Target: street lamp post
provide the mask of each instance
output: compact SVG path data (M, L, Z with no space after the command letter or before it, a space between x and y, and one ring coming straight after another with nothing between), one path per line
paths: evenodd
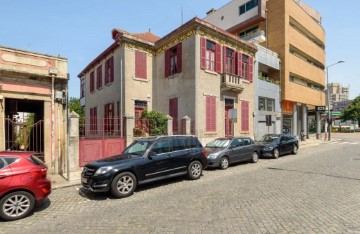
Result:
M328 141L332 140L331 139L331 123L332 125L331 117L330 106L330 102L329 85L328 68L335 65L340 63L344 63L345 61L342 60L330 65L326 67L327 83L327 101L328 117L327 121L328 123Z

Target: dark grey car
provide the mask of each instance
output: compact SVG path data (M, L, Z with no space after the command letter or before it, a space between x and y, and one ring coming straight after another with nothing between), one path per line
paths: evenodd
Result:
M248 137L229 137L225 138L217 138L212 141L205 146L205 150L208 156L208 167L218 168L223 169L227 169L230 164L238 162L246 161L250 161L254 163L258 162L259 155L259 151L258 147L255 143L254 140Z

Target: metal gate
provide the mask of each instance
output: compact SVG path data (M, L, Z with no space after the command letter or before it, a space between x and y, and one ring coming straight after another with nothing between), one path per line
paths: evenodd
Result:
M84 124L80 125L79 153L79 164L81 167L90 162L101 159L120 154L125 148L126 143L126 139L121 136L121 123L120 118L105 118L101 119L93 118L89 118ZM123 136L126 135L124 130L126 126L124 120L123 125ZM98 122L100 124L98 127Z
M44 126L44 120L40 120L34 123L34 121L20 120L14 120L10 118L5 118L5 146L6 150L15 151L31 151L35 152L38 157L44 160L44 140L43 135L44 129L43 124Z

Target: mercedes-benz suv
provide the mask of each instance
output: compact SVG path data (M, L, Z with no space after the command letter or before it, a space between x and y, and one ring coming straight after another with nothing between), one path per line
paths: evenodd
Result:
M135 141L129 146L119 155L89 163L84 168L82 172L81 181L83 186L88 189L95 192L103 192L110 191L115 197L120 198L126 197L132 195L137 185L176 176L187 175L191 180L199 179L202 174L202 170L206 168L208 164L205 151L197 138L193 136L161 136L157 137L142 138Z

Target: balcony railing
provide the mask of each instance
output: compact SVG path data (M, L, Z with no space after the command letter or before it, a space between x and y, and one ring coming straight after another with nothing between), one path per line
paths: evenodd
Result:
M243 40L247 41L254 40L260 43L266 41L266 37L265 32L264 30L258 30L251 32L246 35L241 37Z
M243 88L242 78L236 75L228 73L224 73L222 76L222 80L221 87L222 91L230 91L237 92L241 93L243 91L244 87Z

